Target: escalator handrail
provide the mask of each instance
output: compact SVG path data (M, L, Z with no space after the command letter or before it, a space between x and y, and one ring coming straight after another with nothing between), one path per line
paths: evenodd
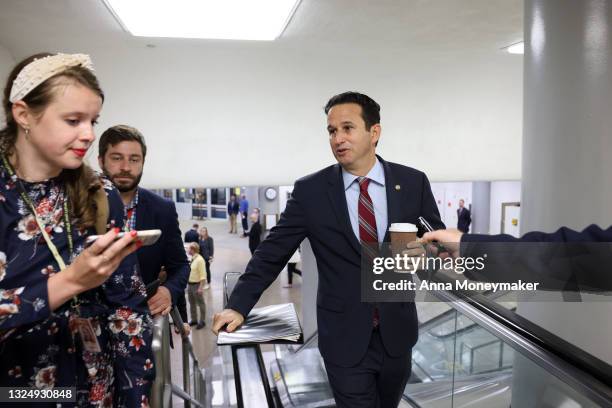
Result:
M449 303L453 308L501 338L523 354L555 376L596 402L604 406L612 406L612 388L610 378L609 365L526 319L491 301L478 293L464 293L452 291L429 291L443 301ZM443 281L447 278L437 276L437 280ZM574 351L575 355L567 354Z

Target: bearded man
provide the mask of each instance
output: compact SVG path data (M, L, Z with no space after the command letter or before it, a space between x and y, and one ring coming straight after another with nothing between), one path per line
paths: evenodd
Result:
M142 279L146 285L155 285L159 278L160 271L165 268L167 279L160 285L148 300L149 307L152 315L167 314L177 302L184 298L184 294L190 269L182 241L175 204L139 186L142 175L147 150L144 138L137 129L124 125L117 125L106 130L100 138L98 160L101 169L119 191L125 207L125 231L159 229L163 232L160 238L155 244L141 248L137 253Z

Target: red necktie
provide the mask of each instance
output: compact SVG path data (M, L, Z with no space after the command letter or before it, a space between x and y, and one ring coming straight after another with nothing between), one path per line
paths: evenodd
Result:
M362 248L370 258L373 258L376 254L378 246L378 238L374 207L370 196L368 192L368 187L371 180L363 176L359 181L360 192L358 206L359 228L359 236L362 244ZM379 325L380 320L378 307L375 306L373 312L373 324L375 328Z

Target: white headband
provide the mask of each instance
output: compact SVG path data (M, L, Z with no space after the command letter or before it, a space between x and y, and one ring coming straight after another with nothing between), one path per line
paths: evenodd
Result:
M49 56L34 60L23 68L19 73L13 83L11 90L9 101L12 103L22 99L36 87L49 78L65 70L65 69L79 65L93 72L93 65L89 55L83 54L59 54Z

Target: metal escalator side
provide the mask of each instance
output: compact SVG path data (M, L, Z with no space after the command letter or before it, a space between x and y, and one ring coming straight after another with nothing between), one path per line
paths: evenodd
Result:
M182 363L183 375L183 386L181 387L172 382L171 373L170 342L170 327L169 316L155 316L154 322L152 346L156 370L156 377L152 388L151 399L151 407L166 408L172 407L172 396L177 396L184 401L184 407L207 407L207 394L205 378L205 372L195 355L191 342L183 327L183 323L177 308L175 306L171 312L173 322L181 336Z

